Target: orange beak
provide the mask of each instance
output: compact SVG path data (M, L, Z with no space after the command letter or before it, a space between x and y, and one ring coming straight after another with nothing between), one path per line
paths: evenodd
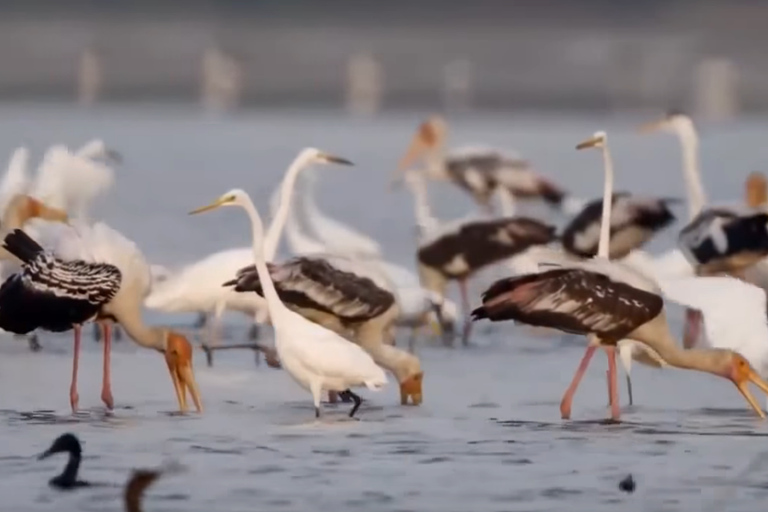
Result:
M168 333L167 346L165 354L166 361L176 394L179 405L180 412L184 413L188 410L187 399L187 391L191 396L196 408L197 412L203 412L199 390L194 376L192 362L192 346L184 336L174 333Z
M422 390L423 372L420 372L404 380L400 383L401 405L408 405L409 399L410 398L414 406L418 406L422 403L423 397Z
M768 394L768 384L747 364L742 367L737 366L732 375L731 379L734 383L742 395L747 401L752 408L760 417L764 419L766 415L755 399L752 395L749 389L749 382L753 383L765 393Z

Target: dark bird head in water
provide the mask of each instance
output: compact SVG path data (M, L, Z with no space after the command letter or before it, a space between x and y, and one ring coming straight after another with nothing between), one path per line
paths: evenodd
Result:
M177 463L170 463L161 468L153 469L138 469L133 471L125 487L124 496L124 504L126 512L142 512L141 502L145 491L149 487L162 475L167 474L180 473L186 469Z
M76 456L80 456L82 452L81 444L76 436L70 433L65 433L56 439L50 447L37 458L40 460L45 459L57 453L66 452Z

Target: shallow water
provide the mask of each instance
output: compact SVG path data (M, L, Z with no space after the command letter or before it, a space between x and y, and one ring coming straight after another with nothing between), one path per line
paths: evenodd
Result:
M420 407L400 407L395 385L380 393L364 392L359 422L345 420L346 404L327 406L325 419L315 424L310 398L281 371L255 365L251 353L217 353L214 368L206 368L201 352L195 358L206 411L204 415L174 416L175 400L162 358L127 341L115 344L113 366L114 415L105 415L99 399L100 345L86 341L81 365L80 402L86 412L73 418L68 412L71 338L44 334L42 353L28 353L25 343L7 338L0 345L0 432L6 441L0 451L0 493L7 511L120 510L121 485L132 468L175 459L187 466L187 473L161 480L149 491L145 509L161 511L346 510L450 511L673 510L755 510L768 496L768 455L762 451L768 427L749 412L734 387L719 378L689 372L634 368L635 407L624 409L624 423L607 424L605 362L597 357L574 402L574 421L560 421L558 403L584 348L579 338L537 333L523 327L478 324L474 346L464 349L419 347L425 372L425 403ZM355 169L322 169L319 204L328 212L376 236L394 262L409 263L413 255L411 207L406 194L385 192L388 177L418 115L364 121L326 113L258 113L217 119L182 110L157 108L103 109L85 112L53 106L0 107L0 155L25 142L37 152L56 140L76 145L97 134L126 155L115 192L97 208L98 215L136 241L153 262L174 265L195 259L215 250L249 243L246 217L235 209L191 218L185 213L237 185L249 190L262 211L284 168L300 146L314 145L359 162ZM600 127L609 130L621 188L666 195L682 193L678 149L671 136L639 137L632 130L635 119L497 117L463 119L452 134L455 143L480 141L518 148L581 197L599 196L601 179L598 155L575 153L573 145ZM766 123L753 121L703 129L702 157L706 183L714 201L737 200L744 176L766 160ZM36 458L57 435L71 430L84 442L83 478L112 485L66 494L56 493L45 484L64 464L63 455L39 462ZM462 215L472 206L459 192L436 186L433 197L443 218ZM620 492L617 483L631 472L638 485L634 495ZM243 319L232 314L230 339L244 338ZM192 317L148 314L148 320L184 324ZM654 251L670 246L672 231L651 246ZM474 298L492 276L487 272L474 287ZM679 330L680 311L673 308L669 316ZM545 209L531 208L528 212L550 215Z

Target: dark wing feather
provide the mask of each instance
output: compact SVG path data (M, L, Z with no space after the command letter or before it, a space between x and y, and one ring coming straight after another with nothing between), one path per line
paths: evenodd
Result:
M421 263L434 269L443 269L458 256L465 259L471 272L513 256L535 245L545 245L555 240L555 228L537 220L523 217L512 217L492 220L467 223L458 230L447 233L431 241L419 249L417 256ZM463 277L463 274L450 277Z
M535 326L548 327L575 334L595 334L606 342L616 342L655 317L663 310L663 300L658 295L633 287L623 282L613 280L604 274L578 269L556 269L538 274L525 275L496 281L483 295L483 305L472 312L473 320L488 318L492 321L511 320Z
M101 307L112 299L120 288L122 276L118 268L109 264L84 262L79 260L71 261L63 261L46 252L39 252L26 263L20 272L13 275L0 286L0 328L16 333L23 334L39 328L56 332L65 331L94 317Z
M347 322L360 322L374 318L390 308L396 300L392 293L379 287L370 279L336 267L323 258L317 257L297 257L279 265L268 265L272 279L281 301L290 307L316 310L331 314ZM237 278L224 284L226 286L234 286L237 292L255 292L263 297L263 290L254 265L239 270Z
M678 240L678 244L684 254L694 266L707 264L721 258L733 256L740 253L768 254L768 214L763 213L741 216L728 210L720 209L709 209L699 214L691 223L681 230Z

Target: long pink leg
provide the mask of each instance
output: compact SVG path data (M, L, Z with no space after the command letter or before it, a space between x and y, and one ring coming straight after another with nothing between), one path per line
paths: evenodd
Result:
M465 347L468 345L472 324L469 313L470 313L470 306L468 294L468 288L466 279L459 279L458 284L460 289L462 302L462 308L464 323L462 338L462 343Z
M618 393L617 373L616 356L616 349L612 346L607 346L605 349L608 360L608 371L609 393L609 400L611 408L611 417L614 421L618 421L620 418L620 413Z
M590 346L588 346L577 370L570 385L563 396L560 407L561 415L562 419L569 419L571 414L571 406L573 397L584 374L597 347L590 344Z
M70 389L70 400L72 411L73 413L77 412L79 400L79 396L77 390L78 367L80 350L81 332L81 326L77 325L74 328L74 347L73 362L72 377Z
M688 349L692 348L697 344L701 329L702 321L702 314L700 311L692 309L686 309L685 316L685 320L683 336L683 348Z
M111 337L112 331L111 324L105 322L102 323L103 333L103 343L104 347L103 360L103 378L101 398L109 410L113 409L114 403L111 388L111 373L110 369L111 349Z

